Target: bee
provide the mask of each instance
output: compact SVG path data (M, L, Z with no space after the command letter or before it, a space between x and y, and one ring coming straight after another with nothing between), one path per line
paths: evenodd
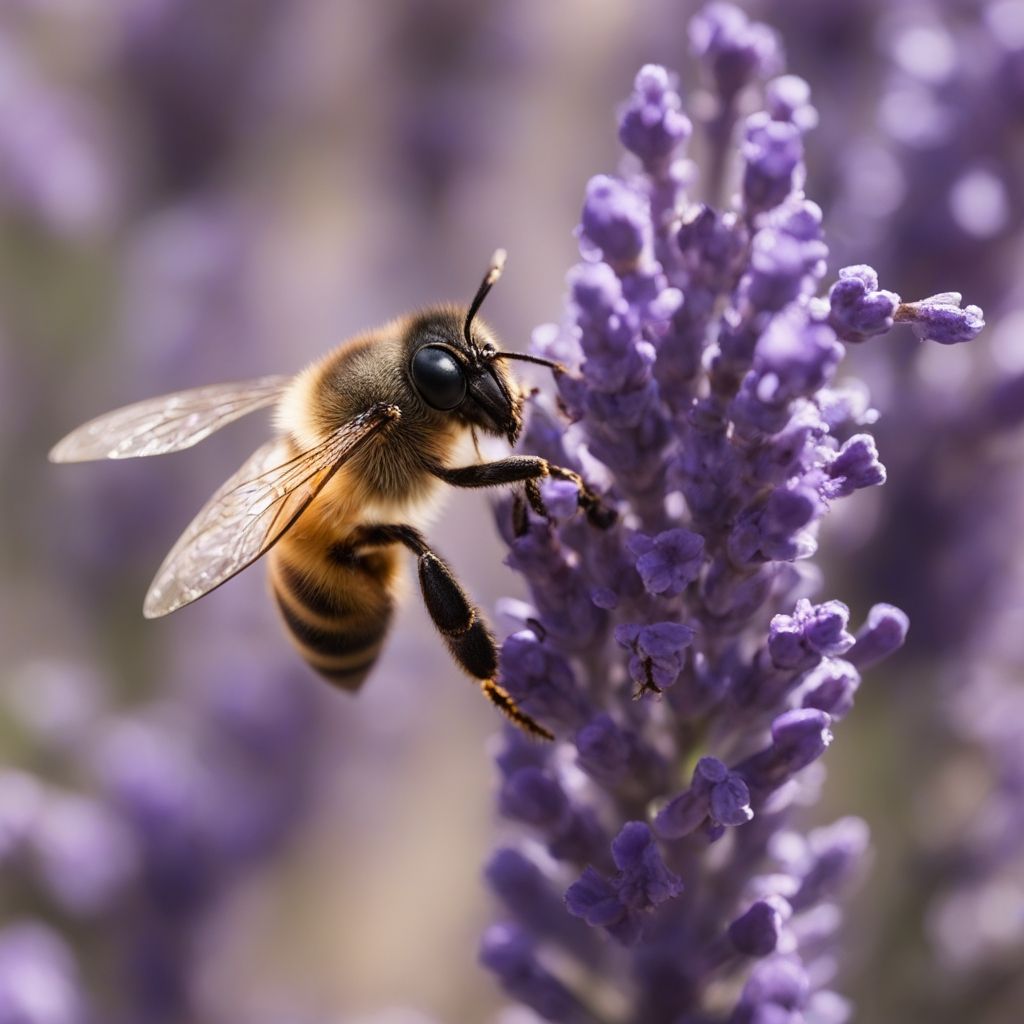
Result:
M505 364L514 359L540 364L562 374L565 368L541 357L503 351L477 313L504 266L505 252L497 251L469 307L438 305L348 339L294 377L276 376L196 388L139 402L91 420L65 437L49 453L56 463L152 456L189 448L220 428L258 409L274 405L276 432L212 496L167 555L146 595L142 612L148 618L162 617L204 596L268 553L270 585L280 616L299 653L316 673L344 691L358 691L378 658L392 618L401 576L400 548L416 557L419 583L426 610L457 664L478 682L484 694L517 725L536 737L552 739L551 732L524 712L497 680L498 660L495 636L445 560L432 548L419 528L444 485L466 488L522 485L517 501L525 522L525 502L544 516L539 484L546 476L571 481L578 489L580 507L597 527L609 526L615 515L576 473L529 454L464 465L449 464L471 440L478 456L477 432L517 444L526 392Z

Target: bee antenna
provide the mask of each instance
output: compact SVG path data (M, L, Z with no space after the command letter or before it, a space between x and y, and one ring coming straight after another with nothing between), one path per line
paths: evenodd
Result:
M497 249L493 255L486 273L470 305L464 326L463 333L467 344L473 353L477 353L476 346L472 343L470 330L472 322L489 292L500 276L506 260L507 255L505 249Z
M567 373L566 367L562 363L542 357L530 354L510 352L497 351L490 354L494 358L518 360L546 367L557 373Z

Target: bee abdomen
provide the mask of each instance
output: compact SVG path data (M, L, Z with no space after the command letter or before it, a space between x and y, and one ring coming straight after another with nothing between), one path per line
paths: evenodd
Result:
M362 684L380 654L392 615L389 566L375 564L339 565L331 560L326 580L301 569L282 552L271 559L271 582L281 615L294 643L303 657L316 672L332 684L348 690L355 690Z

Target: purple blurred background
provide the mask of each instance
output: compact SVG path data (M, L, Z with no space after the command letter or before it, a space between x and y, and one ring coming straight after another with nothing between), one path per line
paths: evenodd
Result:
M491 910L480 872L496 831L488 744L499 720L454 667L416 600L406 601L378 669L356 701L329 691L293 657L256 568L170 620L144 622L140 602L153 571L191 515L267 431L266 417L232 427L189 453L127 464L51 467L44 454L57 437L95 414L145 396L219 380L293 371L348 335L435 299L468 300L494 247L508 248L509 264L486 315L509 347L525 351L534 326L558 317L586 180L619 164L614 117L641 63L660 62L679 73L684 94L698 87L685 26L698 5L668 0L361 4L328 0L0 0L0 455L4 516L0 553L0 741L0 1023L105 1021L528 1022L476 965L477 940ZM1024 1001L1024 712L1021 675L1020 421L1024 418L1024 314L1018 282L1024 217L1024 1L753 0L743 8L780 30L790 69L810 81L821 122L808 139L809 194L823 205L835 268L870 261L887 286L914 297L955 289L985 307L989 328L977 344L937 354L901 337L853 359L883 415L877 433L891 484L851 502L826 529L826 571L844 594L898 602L914 622L907 648L862 695L831 764L823 815L856 812L872 823L876 861L855 902L841 989L861 1007L857 1020L1017 1021ZM484 608L523 587L506 567L485 496L457 494L432 536Z

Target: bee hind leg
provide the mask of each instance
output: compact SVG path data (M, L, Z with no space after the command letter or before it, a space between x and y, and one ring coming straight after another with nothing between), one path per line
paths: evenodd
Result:
M453 657L466 672L477 680L484 694L518 726L537 738L554 739L553 734L520 709L514 699L496 680L498 672L498 650L496 640L479 609L473 605L446 562L431 550L424 537L414 528L403 525L384 525L363 528L354 539L356 547L370 547L400 542L417 556L420 588L428 613Z

